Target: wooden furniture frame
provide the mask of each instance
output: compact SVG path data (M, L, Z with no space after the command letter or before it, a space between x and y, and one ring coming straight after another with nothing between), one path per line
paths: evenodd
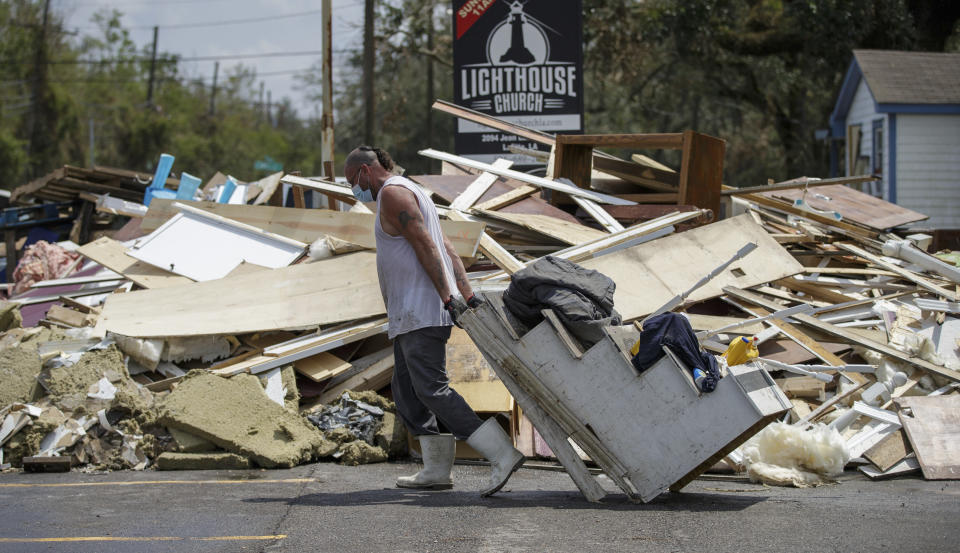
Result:
M587 135L556 135L553 171L553 178L567 178L581 188L589 188L591 180L591 171L594 167L598 170L614 174L635 171L636 164L594 155L593 148L600 147L639 149L668 149L681 150L682 158L679 174L652 169L655 178L641 184L652 186L660 192L675 192L677 205L693 205L700 208L712 210L715 216L719 216L725 140L690 130L679 133ZM649 168L643 167L645 173Z

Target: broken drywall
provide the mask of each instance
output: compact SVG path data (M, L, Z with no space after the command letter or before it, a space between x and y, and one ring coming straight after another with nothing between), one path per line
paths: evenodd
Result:
M0 351L0 408L13 403L27 403L39 398L42 391L37 380L41 370L41 364L35 343L9 347Z
M217 447L213 443L209 441L189 433L171 427L170 432L178 447L180 453L204 453L216 451Z
M191 453L173 452L164 452L156 458L156 466L158 470L234 470L251 468L250 460L245 457L233 453L223 452Z
M160 404L160 422L166 426L187 432L208 440L223 449L249 458L263 468L290 467L316 458L330 456L336 449L336 444L324 439L322 433L297 414L271 401L265 394L257 376L242 374L228 379L202 371L191 371Z
M407 431L401 420L393 412L385 411L382 421L375 434L375 444L384 450L390 458L396 458L404 456L408 454L407 439Z
M20 312L19 304L14 302L0 302L0 332L4 332L16 328L22 327L22 318Z
M122 355L115 345L111 345L104 349L89 351L83 354L75 364L68 366L61 366L45 369L40 378L41 383L48 393L52 401L57 402L65 399L69 396L86 396L91 386L102 378L106 378L118 388L125 387L135 390L135 384L131 381Z

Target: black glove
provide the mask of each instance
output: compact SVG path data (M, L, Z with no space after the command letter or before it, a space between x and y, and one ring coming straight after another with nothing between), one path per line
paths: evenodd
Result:
M474 294L471 294L470 298L467 299L466 303L469 308L474 308L479 307L484 302Z
M444 309L448 311L454 324L462 329L462 325L458 321L459 316L467 310L467 304L451 295L443 304Z

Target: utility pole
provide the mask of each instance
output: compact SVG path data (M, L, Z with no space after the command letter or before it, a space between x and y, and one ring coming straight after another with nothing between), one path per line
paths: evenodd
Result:
M34 57L35 67L31 89L29 125L29 139L27 145L28 177L33 178L46 168L42 166L47 163L50 140L46 134L52 130L38 123L42 116L44 120L53 120L52 114L46 111L54 108L47 103L47 79L48 75L47 38L48 17L50 0L45 0L41 25L37 33ZM8 276L13 273L8 272Z
M88 116L88 134L89 142L88 165L91 168L95 166L95 119L91 110Z
M153 93L155 81L156 58L157 54L158 38L158 26L153 26L153 40L151 60L148 85L147 98L146 100L148 105L153 105Z
M264 81L261 81L259 91L259 100L258 104L259 112L259 118L262 123L264 116L264 106L265 108L264 99Z
M210 101L209 113L212 117L215 113L215 100L217 92L217 82L219 66L219 62L216 60L214 70L212 88L211 92Z
M323 0L322 7L322 115L321 123L322 136L322 156L324 173L327 178L333 179L335 175L334 162L334 125L332 71L332 15L331 0ZM335 209L336 203L330 207Z
M364 142L369 145L373 145L374 139L374 116L375 112L374 105L374 0L365 0L364 17L363 56L363 94L365 110Z
M432 104L435 96L434 85L434 67L433 62L434 40L434 26L433 22L434 8L433 0L428 0L426 12L427 14L427 49L428 53L426 59L426 111L425 115L426 135L426 144L433 146Z
M272 91L268 89L267 93L266 114L266 119L269 126L273 127L273 121L271 108L272 104Z

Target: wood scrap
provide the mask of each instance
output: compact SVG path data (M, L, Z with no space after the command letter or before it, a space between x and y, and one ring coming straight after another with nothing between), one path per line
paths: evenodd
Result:
M900 419L920 464L925 480L960 479L960 395L952 395L929 397L902 397L895 401L901 407ZM905 407L910 412L904 412Z

